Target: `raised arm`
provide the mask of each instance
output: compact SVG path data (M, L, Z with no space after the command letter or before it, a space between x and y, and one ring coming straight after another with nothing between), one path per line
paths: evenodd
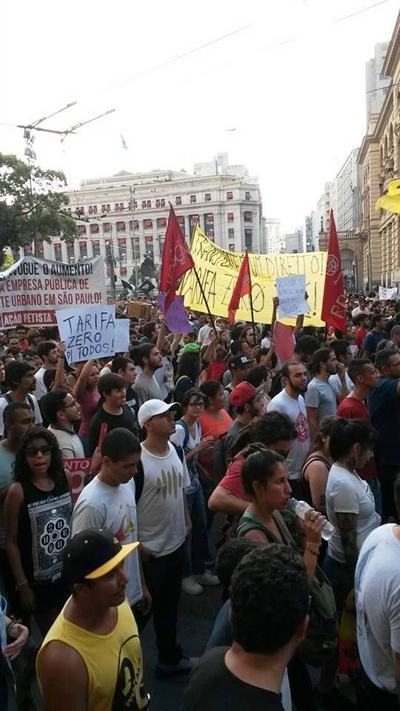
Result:
M78 401L83 394L86 388L89 375L95 361L92 359L86 362L81 370L74 388L73 394Z

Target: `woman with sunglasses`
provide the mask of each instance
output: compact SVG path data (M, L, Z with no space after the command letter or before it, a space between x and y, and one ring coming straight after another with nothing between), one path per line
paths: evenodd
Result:
M25 617L33 615L43 635L47 632L65 600L66 595L61 579L63 551L69 539L72 504L68 484L63 469L61 453L56 439L52 433L41 427L35 427L23 437L15 461L15 482L9 488L5 502L6 550L14 578L22 612Z
M209 586L218 585L220 580L206 570L205 561L210 559L207 536L207 515L203 491L199 478L198 463L198 455L213 446L214 438L211 434L203 438L201 427L198 421L204 410L204 396L201 391L195 388L190 388L184 395L182 401L183 417L176 422L176 430L170 439L184 449L188 469L191 481L190 487L186 492L188 506L191 516L192 528L190 537L186 542L186 551L184 577L182 581L182 590L191 595L197 595L203 592L203 585Z

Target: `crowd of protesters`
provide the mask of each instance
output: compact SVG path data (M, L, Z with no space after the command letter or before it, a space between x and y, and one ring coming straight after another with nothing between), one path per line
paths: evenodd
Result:
M272 325L263 326L190 313L190 333L171 334L156 306L151 319L130 318L130 349L111 358L67 365L56 328L20 328L0 334L0 642L0 708L11 709L16 695L18 708L35 709L32 692L36 676L45 709L105 711L148 708L152 691L143 675L140 635L146 625L154 624L157 648L156 674L163 679L190 674L179 705L186 711L252 709L304 710L400 708L400 575L397 556L400 551L400 302L378 302L373 294L348 296L346 329L342 332L305 325L301 315L293 327L277 321L278 299L274 299ZM178 611L181 596L207 595L207 587L221 588L221 601L207 647L196 659L186 655ZM353 619L353 669L345 689L341 683L341 625ZM86 476L76 491L70 462L86 462ZM43 638L39 648L30 635L33 625Z

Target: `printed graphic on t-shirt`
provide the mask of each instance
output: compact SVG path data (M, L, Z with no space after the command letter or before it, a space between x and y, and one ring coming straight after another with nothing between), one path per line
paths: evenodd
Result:
M62 554L70 536L71 502L70 494L68 492L55 497L50 497L44 501L33 502L27 505L32 534L32 548L33 572L35 581L46 582L60 578L62 569Z
M162 469L160 474L157 478L156 487L158 494L161 490L164 501L168 496L173 495L176 500L178 496L178 490L182 489L183 475L177 471L173 465L172 468L172 472L168 470L166 471Z
M302 443L306 442L309 436L309 431L307 418L305 416L301 411L296 419L295 426L297 434L297 441Z
M112 711L122 711L127 708L131 711L138 711L147 708L148 702L148 698L144 688L142 674L142 664L139 637L135 635L126 640L121 646L118 663L118 676L113 699Z
M120 504L119 508L122 513L122 517L121 522L117 530L114 535L120 543L122 543L131 536L132 532L135 531L135 525L132 519L130 512L131 507L125 504ZM124 509L126 510L126 513L123 513Z

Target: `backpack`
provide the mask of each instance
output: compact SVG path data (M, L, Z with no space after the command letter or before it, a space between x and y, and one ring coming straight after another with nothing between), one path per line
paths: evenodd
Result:
M212 478L214 483L218 483L225 475L227 468L227 459L226 444L225 435L222 435L217 441L214 445L213 450L213 465Z
M143 491L144 483L144 474L143 465L140 459L137 466L137 472L134 478L135 486L135 500L137 505L141 497ZM182 464L184 459L184 451L182 447L172 442L169 442L175 449Z
M333 590L331 585L321 568L317 565L312 582L310 586L311 602L309 617L309 624L307 630L306 637L300 646L297 653L304 662L312 666L320 667L334 659L337 655L338 641L338 625L336 605ZM283 544L262 523L259 519L248 518L244 515L240 521L235 535L241 537L250 530L261 530L270 543L276 543ZM280 513L275 511L273 516L285 542L298 550L292 537L284 522Z
M32 396L29 393L26 398L28 404L31 410L35 413L34 401ZM14 402L9 393L6 393L1 396L6 400L8 404L13 404Z

